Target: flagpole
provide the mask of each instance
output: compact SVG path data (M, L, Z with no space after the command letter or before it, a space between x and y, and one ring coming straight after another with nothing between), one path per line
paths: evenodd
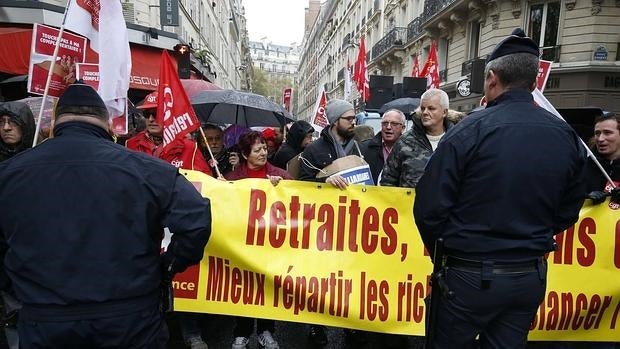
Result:
M202 127L199 127L200 133L202 137L202 139L205 145L212 160L214 160L214 167L216 171L217 177L218 178L223 178L218 166L217 161L215 158L209 145L205 134Z
M538 88L535 88L532 92L535 100L540 106L549 111L557 117L565 122L566 121L560 114L557 110L548 100ZM591 150L580 137L581 143L586 150L588 156L597 166L603 175L613 188L617 187L610 177Z
M63 18L56 41L51 63L49 69L45 87L42 101L36 124L33 142L32 147L36 146L40 130L43 111L46 103L53 73L59 49L59 45L64 31L64 27L67 15L68 10L71 0L68 0L63 16ZM50 134L49 132L50 139L53 135L53 131L55 115L52 115L50 125Z

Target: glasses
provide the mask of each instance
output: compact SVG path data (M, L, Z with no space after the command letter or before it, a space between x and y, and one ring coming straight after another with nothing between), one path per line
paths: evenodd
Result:
M389 121L382 121L381 123L382 127L389 127L387 126L396 127L402 127L403 125L402 123Z
M12 119L9 117L5 117L1 119L0 120L0 126L4 126L8 123L10 127L14 127L18 126L17 122Z

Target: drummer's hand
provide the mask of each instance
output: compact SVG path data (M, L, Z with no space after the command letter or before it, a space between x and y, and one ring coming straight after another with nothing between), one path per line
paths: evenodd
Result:
M334 186L340 189L345 189L348 185L348 183L342 176L338 175L332 175L326 179L326 183L332 184Z

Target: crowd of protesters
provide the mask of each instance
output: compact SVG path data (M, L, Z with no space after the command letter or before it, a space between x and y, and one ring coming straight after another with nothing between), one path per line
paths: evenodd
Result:
M375 185L415 188L421 183L420 198L430 198L443 193L454 201L456 193L466 195L440 176L447 168L462 174L486 164L476 156L474 137L490 128L514 139L516 128L505 129L499 120L480 127L503 104L516 103L520 115L545 119L551 132L571 147L563 146L567 168L577 182L585 172L584 183L567 183L557 191L570 196L571 217L561 217L558 229L574 223L575 214L586 198L599 205L611 196L608 205L617 209L620 202L620 193L591 161L586 162L574 131L533 105L524 75L513 76L506 60L514 59L533 65L539 48L517 31L494 49L488 68L486 92L490 108L465 117L450 110L448 94L440 89L429 89L421 96L419 109L410 116L394 108L383 113L379 133L356 138L355 107L346 100L331 99L324 108L328 124L319 134L309 122L300 120L281 128L248 129L230 142L226 140L227 125L203 123L201 131L182 139L176 139L164 150L162 143L162 126L156 121L157 93L150 94L138 108L135 126L122 144L133 152L113 143L105 122L108 113L94 90L80 83L72 84L60 99L56 108L55 138L27 152L33 143L35 123L30 107L20 102L0 103L0 175L4 188L0 193L3 215L0 219L0 253L4 259L0 282L5 327L2 346L9 348L32 347L75 347L76 330L85 341L80 342L84 347L121 346L135 340L159 349L168 340L159 303L159 285L200 259L210 233L209 201L199 197L186 180L179 178L176 168L195 170L222 180L233 181L248 178L268 179L274 186L284 180L320 181L344 191L351 184L340 174L326 170L340 159L354 155L366 161ZM45 211L51 199L61 203L51 212L61 217L55 233L96 224L101 232L134 228L130 218L141 218L138 229L150 243L146 254L137 249L119 258L119 252L100 248L111 241L137 247L127 236L110 236L80 253L97 255L90 267L101 275L109 275L111 266L101 264L117 258L155 262L156 266L137 265L125 271L127 294L118 295L118 286L102 285L90 275L77 274L93 282L92 294L79 294L78 290L61 286L42 270L26 266L17 259L16 253L28 253L41 266L46 266L45 259L64 258L68 256L50 255L49 245L58 245L62 241L46 235L48 225L28 224L27 237L50 244L34 251L19 238L25 223L37 221L32 215ZM126 205L84 206L80 211L102 212L99 217L81 220L71 199L46 198L45 184L60 196L70 186L84 184L80 171L88 172L101 181L87 191L95 197L104 196L113 200L129 194L137 205L116 218L104 213L111 206L127 210ZM620 181L620 118L611 112L595 118L592 151L616 186ZM256 325L259 347L269 349L279 349L274 320L237 317L231 343L232 349L246 349ZM343 333L350 347L361 347L373 341L385 348L423 348L423 338L380 334L347 329ZM481 325L461 337L445 334L457 328L450 322L438 329L444 348L472 343L478 334L487 347L496 347L505 337L489 337L491 330ZM208 349L200 324L203 314L176 312L184 344L193 349ZM533 275L532 282L538 290L530 312L534 312L544 291L541 281L546 273L544 261L537 257L532 265L503 260L497 262L502 268ZM422 223L423 239L438 233L433 229L441 222L431 216L445 208L421 207L416 203L416 216ZM318 325L309 325L308 340L317 347L328 345L327 330L342 331ZM106 316L118 316L122 324L135 325L146 309L154 313L124 338ZM15 175L36 167L43 155L49 165L43 174L32 172L27 178L41 187L25 188ZM157 242L161 237L164 219L176 237L164 256L159 256ZM455 268L465 270L464 278L479 265L466 254L467 258L456 256L451 260ZM122 177L126 186L116 183L117 189L111 191L101 171L104 167ZM85 259L60 260L54 271L62 277ZM523 328L510 335L517 348L526 340L528 319L519 318ZM583 343L547 343L548 348L579 348ZM133 165L129 170L112 165L111 159L120 157ZM470 290L460 289L464 293L471 292L470 301L485 303L489 300ZM619 348L615 343L589 343L589 348ZM82 242L67 236L63 239L76 251ZM61 313L60 325L51 326L48 321L55 318L55 310ZM450 310L444 305L443 316L456 316L461 310ZM151 183L153 171L161 171L167 175ZM501 153L491 146L483 150L494 156ZM137 278L145 269L151 273L146 279ZM181 215L193 215L195 220L187 223ZM74 161L70 172L64 166L66 161ZM31 200L37 201L40 211L33 210ZM175 213L163 208L178 204ZM131 178L142 184L130 188ZM506 301L500 294L504 288L492 297ZM429 250L434 249L430 240L424 242ZM86 285L73 274L74 283ZM406 130L407 120L412 120L412 129ZM472 164L465 166L461 159L470 159ZM86 320L91 328L77 326ZM461 183L455 174L448 179ZM444 191L449 187L455 192L448 195ZM29 200L18 194L30 193ZM159 158L169 164L164 164L151 158ZM17 218L19 212L32 212ZM539 140L556 144L541 136ZM451 246L456 252L463 246ZM117 336L111 341L104 336ZM460 138L465 133L467 142Z

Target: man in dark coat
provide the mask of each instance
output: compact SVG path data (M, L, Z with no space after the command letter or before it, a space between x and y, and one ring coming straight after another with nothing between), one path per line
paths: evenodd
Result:
M538 69L539 47L518 28L513 34L499 43L489 57L485 69L484 91L488 104L486 108L467 117L445 135L431 158L417 186L414 207L415 221L425 245L433 255L436 239L443 238L446 255L434 261L448 270L439 282L432 284L441 286L435 315L437 320L431 324L432 348L470 348L478 334L482 348L526 348L529 327L545 294L547 269L544 254L554 250L554 235L576 223L585 197L585 150L578 136L570 126L549 112L535 105L531 92L535 88Z
M28 105L24 103L15 101L0 104L0 162L6 160L23 151L32 147L35 130L35 123L33 114ZM4 333L0 334L0 348L5 348L8 344L8 348L15 349L19 347L19 343L16 326L17 313L20 306L20 302L16 299L9 280L5 278L5 280L0 280L0 293L2 297L4 311L0 313L3 318L4 328Z
M406 117L402 111L395 109L389 109L382 115L381 124L381 131L371 138L364 141L359 145L364 159L369 165L373 177L374 183L378 183L379 175L383 169L385 162L392 150L394 145L404 132L406 125Z
M294 157L302 152L308 144L312 143L312 136L314 132L314 129L311 124L303 120L299 120L294 122L291 126L284 143L275 154L271 162L274 165L282 169L287 170L287 163Z
M0 205L2 212L0 223L0 258L3 262L2 271L8 274L18 298L24 304L19 314L18 330L22 348L166 348L168 334L162 310L162 285L170 281L174 274L201 260L211 229L210 204L173 166L151 156L131 151L113 142L109 132L108 112L99 95L88 85L77 83L68 87L57 103L55 137L0 164ZM173 235L165 253L160 254L163 226L168 226Z

